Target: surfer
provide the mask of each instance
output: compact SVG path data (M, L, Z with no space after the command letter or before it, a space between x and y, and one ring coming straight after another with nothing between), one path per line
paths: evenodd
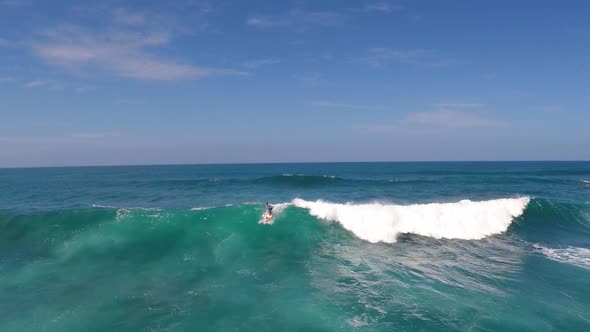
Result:
M267 211L268 216L272 216L272 212L273 206L271 205L267 202L266 201L265 207Z

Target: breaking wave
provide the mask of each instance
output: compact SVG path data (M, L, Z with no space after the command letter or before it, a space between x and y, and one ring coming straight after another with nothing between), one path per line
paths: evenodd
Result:
M399 234L408 233L437 238L474 240L505 232L513 220L521 215L530 201L530 197L509 198L480 201L463 200L455 203L437 203L408 205L360 204L342 204L319 201L307 201L297 198L293 202L295 206L308 209L311 215L327 220L339 222L342 226L361 238L370 242L384 242L391 243L395 242Z

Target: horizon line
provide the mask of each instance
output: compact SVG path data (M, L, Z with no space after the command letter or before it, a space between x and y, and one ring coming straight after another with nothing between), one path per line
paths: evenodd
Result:
M103 167L141 167L164 166L212 166L235 165L269 165L292 164L327 164L380 163L495 163L513 163L536 162L590 162L590 159L582 160L568 160L552 159L542 160L537 160L414 160L392 161L307 161L285 162L229 162L225 163L221 162L203 163L173 163L151 164L116 164L94 165L72 165L50 166L0 166L0 170L5 169L28 169L51 168L80 168Z

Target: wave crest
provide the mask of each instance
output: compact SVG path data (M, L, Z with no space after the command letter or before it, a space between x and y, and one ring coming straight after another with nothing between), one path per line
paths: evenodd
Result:
M437 203L408 205L360 204L342 204L319 201L307 201L297 198L293 202L295 206L308 209L311 215L327 220L336 221L362 239L372 242L383 242L392 243L396 241L398 234L409 233L436 238L441 238L475 240L506 231L513 219L521 215L530 201L529 196L520 198L509 198L480 201L463 200L455 203Z

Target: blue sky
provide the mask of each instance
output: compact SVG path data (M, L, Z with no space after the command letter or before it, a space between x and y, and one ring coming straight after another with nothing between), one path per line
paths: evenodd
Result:
M590 4L586 1L264 1L76 1L0 0L0 166L37 166L243 162L449 160L507 160L590 159L590 107Z

